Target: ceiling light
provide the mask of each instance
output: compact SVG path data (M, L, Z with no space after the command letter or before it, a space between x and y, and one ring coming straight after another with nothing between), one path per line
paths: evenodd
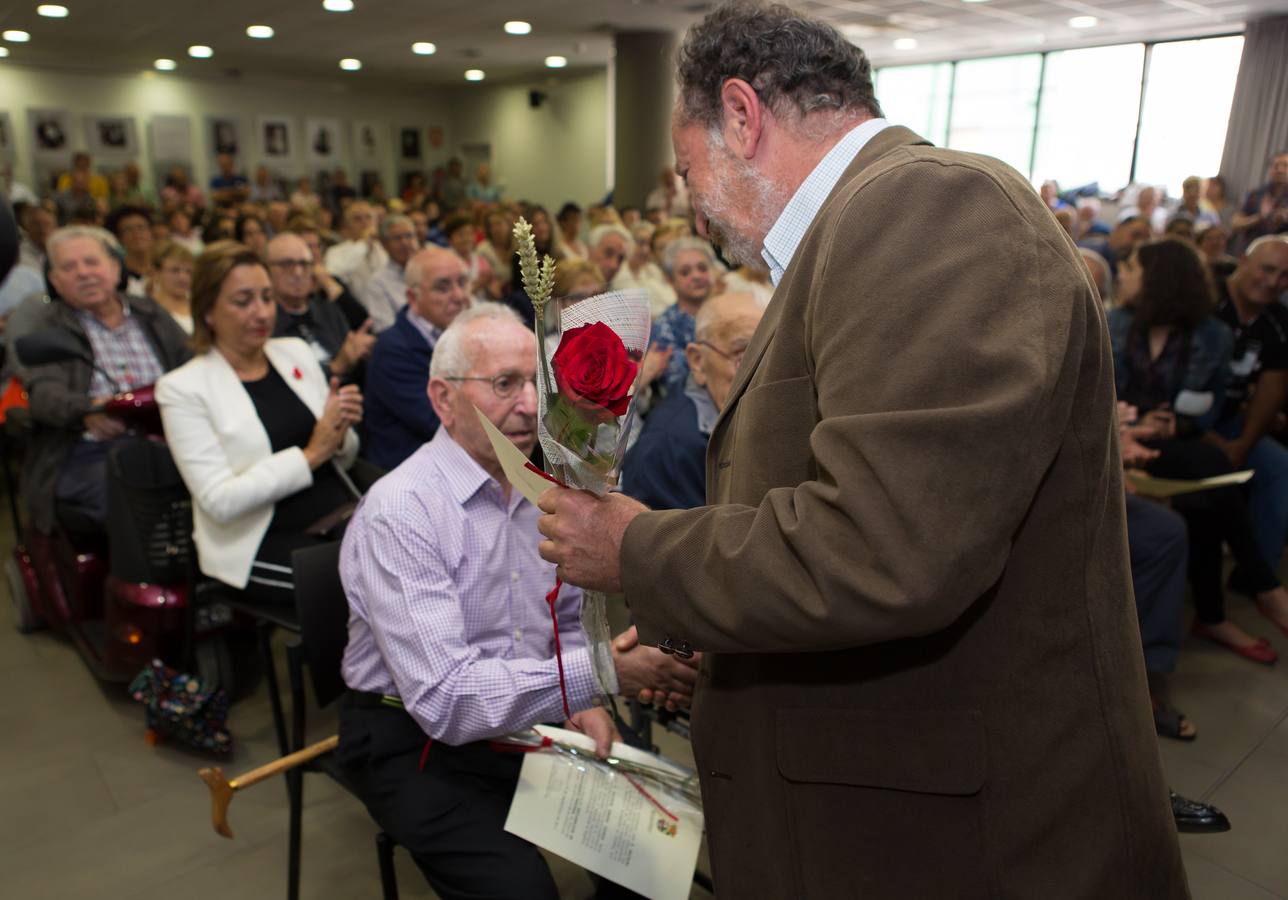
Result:
M975 3L988 2L988 0L963 0L963 2L970 3Z
M246 32L247 36L256 39L268 39L273 37L275 33L271 26L263 25L252 25L247 27Z
M475 82L484 80L485 76L485 72L480 69L469 69L463 74L466 80Z
M359 71L362 67L362 63L360 60L353 58L344 58L339 61L339 67L346 71Z
M420 55L433 55L437 49L435 43L422 41L413 43L411 48L413 53Z
M7 41L15 43L24 43L30 41L30 33L20 30L5 30L1 36Z
M562 68L567 66L567 58L560 55L552 55L545 58L545 65L549 68Z
M175 60L167 58L159 58L154 61L154 68L161 71L172 71L177 68L177 64Z
M1085 29L1095 27L1098 23L1098 18L1094 16L1085 15L1083 16L1076 16L1069 19L1068 22L1069 27L1077 29Z
M69 11L67 7L61 5L49 4L38 5L36 12L41 16L51 18L65 18L69 16Z
M202 59L210 58L214 55L211 47L204 45L191 45L187 50L189 56Z
M9 56L10 52L7 47L0 46L0 58L4 58Z
M504 24L504 30L507 34L516 35L528 35L532 30L531 24L525 21L516 20L508 21Z
M893 40L893 47L898 50L909 50L916 49L918 42L915 38L906 37Z
M332 12L348 12L354 10L354 5L353 0L323 0L322 6L326 10Z

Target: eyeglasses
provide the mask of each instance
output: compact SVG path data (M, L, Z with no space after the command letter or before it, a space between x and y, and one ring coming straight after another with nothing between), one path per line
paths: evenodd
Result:
M733 351L726 351L721 349L708 341L695 341L694 343L704 346L710 349L718 355L732 362L735 367L739 366L746 352L746 347Z
M526 383L531 383L536 389L537 381L535 376L525 378L517 373L506 372L498 375L489 377L479 376L444 376L444 380L451 381L477 381L488 382L496 396L502 399L510 399L520 392Z
M306 270L312 268L313 264L311 260L291 260L277 260L268 262L269 266L286 271L295 270Z

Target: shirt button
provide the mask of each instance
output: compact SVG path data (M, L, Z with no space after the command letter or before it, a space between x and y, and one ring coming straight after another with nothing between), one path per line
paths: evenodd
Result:
M517 642L521 641L522 637L522 628L515 628L514 633L514 640Z
M517 583L520 577L518 571L513 571L510 573L511 581Z

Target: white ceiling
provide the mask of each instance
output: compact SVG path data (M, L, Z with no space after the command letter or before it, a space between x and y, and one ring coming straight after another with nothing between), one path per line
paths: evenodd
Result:
M156 57L175 58L182 74L218 77L290 76L294 78L361 81L369 85L461 84L465 68L485 68L491 81L529 78L543 70L543 58L554 53L568 57L571 70L605 65L612 56L612 32L620 30L682 30L712 5L698 0L542 0L538 3L511 0L355 0L356 10L340 14L323 11L320 0L282 0L271 6L257 0L60 0L72 13L62 20L42 18L34 12L38 0L10 0L0 8L0 29L20 28L33 34L29 44L2 42L12 54L1 63L103 71L148 69ZM877 65L1231 32L1259 16L1288 12L1288 0L990 0L797 0L792 5L832 22L868 52ZM533 34L517 38L503 33L501 24L514 17L532 22ZM277 36L264 42L244 35L249 24L270 24ZM205 43L215 50L213 59L195 61L186 55L187 45ZM1076 15L1094 15L1101 21L1094 29L1074 30L1066 22ZM433 41L439 49L433 57L417 57L409 50L412 41ZM344 56L362 59L362 72L342 74L336 64ZM897 38L916 38L915 50L895 50Z

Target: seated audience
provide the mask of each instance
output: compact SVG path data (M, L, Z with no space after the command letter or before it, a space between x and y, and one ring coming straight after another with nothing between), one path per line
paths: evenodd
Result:
M1053 213L1063 210L1072 210L1072 206L1060 197L1058 183L1053 180L1049 180L1042 183L1039 189L1039 195Z
M199 209L205 207L205 198L199 187L192 183L188 170L182 166L173 166L166 177L166 182L161 191L161 200L167 210L181 205Z
M284 200L282 191L266 166L261 164L256 169L253 183L249 186L249 199L253 202L261 204Z
M1194 221L1186 215L1179 214L1172 217L1168 222L1163 232L1163 237L1192 241L1194 237Z
M512 258L514 254L512 229L514 223L505 213L497 211L486 214L484 221L485 240L477 247L480 256L485 260L492 271L496 280L497 296L503 296L511 290L514 285L514 273L512 269Z
M1112 303L1112 288L1113 280L1108 263L1098 252L1086 247L1078 247L1079 251L1102 301L1107 306Z
M463 178L463 167L459 158L453 157L448 162L446 171L442 180L438 187L438 195L437 199L441 202L444 212L449 214L463 206L466 201L466 184Z
M665 252L662 266L676 294L677 302L662 313L655 322L652 344L655 348L672 350L667 367L660 380L662 388L669 394L682 392L688 375L688 364L684 349L694 340L695 316L713 289L715 261L710 245L698 238L683 237L670 242Z
M315 287L313 258L305 240L297 234L286 233L273 238L267 245L267 260L273 292L278 308L273 333L274 338L293 337L304 341L312 350L318 362L328 375L361 383L361 366L369 356L375 341L370 318L356 329L351 329L340 307Z
M1246 256L1228 280L1217 281L1217 316L1234 334L1231 367L1215 429L1207 438L1225 452L1233 469L1252 468L1255 473L1248 487L1248 510L1256 539L1268 566L1277 572L1288 535L1288 450L1270 435L1277 429L1276 421L1288 402L1288 310L1275 301L1288 287L1288 236L1265 236L1253 242ZM1282 623L1288 627L1288 613Z
M1267 183L1248 193L1239 211L1232 216L1232 230L1242 242L1241 246L1246 247L1259 237L1270 234L1280 234L1288 232L1288 150L1274 156L1269 169Z
M108 201L110 193L107 181L103 176L94 172L90 155L84 152L73 153L71 169L59 176L55 190L60 193L68 190L78 179L83 182L85 189L94 200Z
M556 900L559 893L538 848L503 830L523 755L495 751L488 742L543 722L559 722L594 739L597 755L604 758L617 734L610 712L600 706L600 691L578 621L580 591L564 586L556 600L564 678L560 676L545 595L555 583L555 569L538 556L537 509L509 486L474 409L478 409L527 454L536 447L535 339L510 309L487 302L465 312L440 336L427 392L442 426L432 440L374 486L355 514L341 550L341 575L350 606L349 635L341 672L350 691L342 700L337 759L378 825L411 854L435 892L443 898L487 897ZM644 687L673 691L687 703L694 672L690 665L639 644L614 656L622 692L632 697ZM622 891L606 881L596 896L621 895Z
M1226 194L1226 187L1224 179L1218 175L1205 179L1203 187L1203 197L1201 205L1204 211L1211 213L1217 222L1225 228L1228 236L1230 232L1233 217L1236 211L1235 205L1229 200Z
M495 282L493 271L487 261L476 249L476 230L472 221L466 216L454 216L446 222L443 229L451 249L457 256L465 268L469 282L471 296L485 300L491 296Z
M1174 239L1143 245L1123 262L1120 283L1122 305L1108 312L1118 398L1142 411L1143 418L1129 427L1131 436L1160 454L1145 465L1150 474L1170 478L1201 478L1231 472L1230 461L1213 442L1202 439L1219 416L1233 339L1228 328L1211 314L1215 300L1201 262L1192 246ZM1222 543L1227 545L1262 613L1277 623L1281 616L1288 625L1288 595L1263 557L1253 532L1243 494L1238 487L1224 487L1174 497L1173 507L1186 518L1190 537L1189 578L1198 614L1193 632L1250 660L1271 664L1278 656L1268 641L1254 638L1225 616L1222 584Z
M371 205L363 201L354 201L343 212L342 241L325 251L325 264L328 272L345 282L355 295L361 297L369 280L378 272L383 269L388 261L388 254L377 239L375 213Z
M407 303L398 313L393 326L380 335L373 349L366 375L368 459L380 468L393 469L435 435L440 422L426 392L431 361L438 338L462 310L470 306L469 273L455 252L432 246L419 251L406 265Z
M290 196L289 200L291 207L305 214L314 212L321 205L321 198L314 190L311 180L307 176L297 179L296 188Z
M313 262L312 279L313 293L337 305L344 315L351 329L360 329L370 317L366 309L344 282L334 276L327 270L324 260L324 249L323 235L316 226L306 221L294 221L290 231L306 242Z
M245 176L236 171L235 160L232 154L222 153L216 157L217 171L210 181L211 200L215 205L228 206L245 202L250 196L251 191L249 183Z
M194 329L190 304L194 257L185 247L173 242L165 242L156 247L152 256L153 270L147 284L147 295L169 314L186 334L192 335Z
M182 245L195 256L199 256L204 248L204 242L198 229L194 227L191 217L184 209L174 209L167 218L166 224L169 230L168 239Z
M406 304L407 289L405 275L406 264L419 248L416 236L414 223L405 215L392 215L384 218L378 227L378 235L387 257L386 264L367 281L365 289L359 294L359 298L367 310L377 334L391 327L399 310Z
M289 222L291 214L291 207L285 200L275 200L267 203L264 223L267 229L269 238L284 233L289 229Z
M119 208L108 218L107 227L117 238L125 253L124 267L127 280L126 293L137 296L147 294L147 282L152 275L154 266L153 253L155 243L152 232L152 220L149 211L140 207L123 206Z
M615 290L625 290L633 288L643 288L649 292L651 314L655 319L675 302L675 292L654 256L653 242L657 229L650 222L641 222L631 231L634 241L632 249L611 283Z
M262 258L243 246L228 242L213 246L197 260L192 301L196 358L161 380L156 389L168 443L181 476L192 495L193 535L201 571L264 603L294 604L292 554L298 548L335 539L356 496L343 470L357 457L358 439L352 428L362 417L362 396L357 386L338 387L334 379L329 387L310 347L294 338L270 339L276 314L270 278Z
M359 199L357 190L349 184L347 173L342 167L337 167L332 176L332 181L328 196L329 206L333 213L339 215L343 213L351 202Z
M772 298L774 291L768 268L763 265L754 267L745 265L723 275L721 280L722 292L751 294L755 298L762 308L766 307Z
M1213 279L1219 281L1232 274L1238 261L1226 251L1231 234L1226 227L1218 223L1200 227L1196 233L1196 244L1205 261Z
M701 306L696 317L694 341L684 349L689 362L689 375L682 392L672 394L650 412L640 436L625 458L622 475L622 491L654 509L686 509L705 505L706 445L742 359L764 311L755 297L747 293L728 293L713 297Z
M67 186L56 193L53 199L59 224L65 225L86 217L84 209L96 209L95 200L90 189L90 172L74 168L68 176Z
M466 198L475 203L498 203L501 198L502 188L492 182L490 166L488 163L481 163L477 166L475 179L466 186Z
M1202 198L1202 179L1194 175L1186 177L1182 184L1182 195L1179 203L1172 213L1172 220L1178 217L1187 218L1193 225L1195 230L1203 226L1213 224L1219 224L1219 217L1205 207Z
M1097 197L1082 197L1077 200L1074 233L1076 241L1103 239L1110 233L1111 229L1099 219L1101 204Z
M267 249L268 233L265 224L258 216L250 215L241 215L236 221L234 235L236 242L241 243L264 260Z
M50 282L59 299L34 306L25 333L54 329L69 332L94 364L79 359L24 368L19 374L28 391L33 428L21 484L36 529L49 534L55 525L55 509L70 513L82 525L101 528L106 516L106 458L114 442L128 435L128 423L98 410L103 402L122 391L149 385L189 357L184 332L148 297L127 297L117 291L121 274L119 246L107 230L86 226L72 226L55 231L48 240Z
M647 211L659 211L662 220L687 217L690 212L689 202L683 185L672 167L667 167L660 172L658 184L646 197L645 206Z
M1080 245L1096 251L1108 263L1112 275L1117 278L1119 262L1131 255L1134 250L1151 237L1151 229L1147 220L1140 216L1132 215L1119 220L1105 240L1084 240Z
M620 225L610 224L601 224L592 228L588 236L589 261L598 267L604 278L606 285L612 283L620 270L624 261L633 248L633 241L628 231Z
M46 264L46 245L48 239L57 228L56 218L49 210L38 204L32 204L15 211L20 232L18 265L31 268L39 272L43 272Z
M580 238L580 232L582 220L582 210L577 204L569 202L561 207L556 217L557 226L556 237L556 245L559 249L559 259L588 259L589 250Z

